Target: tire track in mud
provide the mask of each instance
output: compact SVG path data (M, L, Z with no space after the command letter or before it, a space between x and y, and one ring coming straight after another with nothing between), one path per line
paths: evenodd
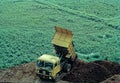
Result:
M107 19L101 18L94 15L89 14L75 10L66 7L64 7L51 3L47 1L44 1L44 2L43 1L33 0L35 2L39 4L46 5L49 6L52 9L58 10L63 12L65 12L71 15L77 16L76 17L80 17L80 18L86 19L91 21L98 22L98 23L101 23L107 26L116 29L116 30L120 30L119 25L114 25L109 23L109 22L106 21L109 20L109 19L106 20ZM111 18L110 19L111 19Z

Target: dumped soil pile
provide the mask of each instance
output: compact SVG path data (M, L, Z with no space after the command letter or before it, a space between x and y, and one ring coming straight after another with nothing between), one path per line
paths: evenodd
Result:
M99 65L104 67L109 71L111 75L118 74L120 74L120 64L119 64L115 62L102 61L95 61L93 62L99 64Z
M120 74L120 69L119 71L120 67L120 64L116 63L109 62L105 61L97 61L88 63L82 62L79 60L78 60L74 63L74 67L71 72L64 77L63 76L63 80L69 81L72 82L87 83L98 83L110 77L115 74Z
M97 61L88 63L78 60L74 63L74 64L73 68L70 73L64 76L63 79L56 83L68 83L67 81L75 83L77 82L82 83L98 83L102 81L107 79L107 78L111 77L115 74L120 74L120 64L111 62L103 61ZM36 76L35 69L35 63L31 62L32 63L23 64L19 66L8 68L10 69L0 70L0 82L12 82L19 83L17 82L27 83L47 83L50 82L51 83L51 81L48 81L46 82L46 79L45 81L37 80L40 79ZM117 77L116 81L118 79Z

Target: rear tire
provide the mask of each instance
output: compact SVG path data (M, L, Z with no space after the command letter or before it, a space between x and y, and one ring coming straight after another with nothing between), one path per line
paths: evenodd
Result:
M70 72L71 68L71 64L68 64L67 67L67 72Z
M70 72L71 68L71 64L66 63L63 68L63 71L66 72Z

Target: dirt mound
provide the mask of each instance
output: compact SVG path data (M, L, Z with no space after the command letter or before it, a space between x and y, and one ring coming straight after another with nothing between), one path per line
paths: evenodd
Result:
M108 70L110 71L111 75L118 74L120 74L120 64L115 62L102 61L94 61L94 63L96 63L104 67Z
M58 83L68 83L67 81L75 83L77 82L82 83L98 83L110 77L115 74L120 74L120 64L111 62L103 61L97 61L88 63L78 60L74 63L74 64L73 68L69 74L65 75L61 81L57 82ZM28 83L47 83L50 81L44 82L40 80L37 79L40 79L36 76L35 69L35 63L32 62L32 63L23 64L19 66L13 67L8 69L2 70L0 70L0 82L12 82L19 83L17 82ZM35 81L38 80L37 82Z
M63 79L64 80L72 82L87 83L98 83L110 77L115 74L119 74L120 70L119 71L120 67L119 69L120 65L119 64L110 62L102 61L91 62L89 63L82 62L78 60L74 63L74 67L70 73L66 75Z
M35 79L37 78L35 72L35 67L34 63L27 63L29 64L24 64L19 66L13 67L9 69L4 70L0 70L0 82L12 82L19 83L17 82L26 83L34 83Z

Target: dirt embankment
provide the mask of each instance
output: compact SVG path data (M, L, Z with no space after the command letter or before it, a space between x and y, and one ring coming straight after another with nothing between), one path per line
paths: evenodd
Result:
M71 74L67 74L64 78L63 76L63 80L65 80L71 82L87 83L98 83L116 74L120 74L120 64L111 62L103 61L97 61L88 63L84 62L82 62L79 60L77 60L74 65L74 67L70 73Z
M12 82L19 83L17 82L26 83L32 83L36 82L34 80L37 78L35 72L35 67L34 63L27 63L29 64L25 64L18 66L14 67L4 70L0 70L0 82Z
M117 74L119 75L120 73L120 64L111 62L103 61L97 61L88 63L78 60L74 63L74 66L70 73L66 75L62 78L63 81L57 83L62 83L62 82L66 83L71 82L77 83L75 82L84 83L98 83L105 80L110 77L112 77L112 76ZM0 82L15 82L19 83L17 82L28 83L35 83L38 78L35 73L35 64L33 63L26 63L28 64L24 64L19 66L14 67L4 70L0 70ZM116 76L118 78L120 77L120 76ZM118 80L118 79L114 79L117 80ZM41 81L39 82L41 83ZM48 80L47 82L49 82ZM42 83L44 83L43 81Z

